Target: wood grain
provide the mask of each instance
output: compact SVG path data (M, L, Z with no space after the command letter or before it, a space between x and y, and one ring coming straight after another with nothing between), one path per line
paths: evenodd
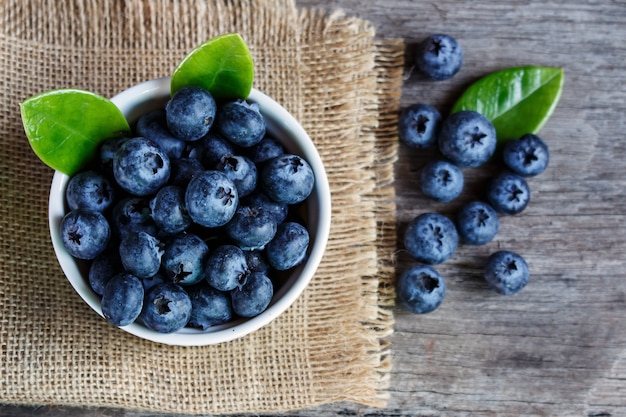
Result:
M532 196L529 208L518 216L502 218L497 240L482 247L460 247L453 258L438 268L449 284L445 303L431 315L415 316L396 308L396 329L391 339L393 359L390 400L386 409L373 409L352 404L336 404L282 415L326 417L338 415L377 416L626 416L626 207L626 62L626 3L622 1L475 1L463 3L449 0L422 2L407 0L297 0L298 6L340 10L374 22L379 38L404 38L407 45L407 66L401 106L423 101L447 112L458 95L473 81L493 70L527 64L558 66L565 68L564 91L557 109L541 133L551 148L551 163L546 173L530 180ZM420 194L416 175L421 165L432 156L403 148L395 170L399 228L424 210L452 215L462 203L478 196L493 167L466 171L467 189L457 201L446 205L429 202ZM429 83L409 68L415 44L430 33L447 32L460 40L466 56L462 70L452 80ZM523 253L531 268L531 282L520 294L509 298L491 293L479 275L486 256L500 247ZM152 414L121 410L51 407L0 407L1 416L120 416L145 417ZM398 236L398 271L413 263L403 250Z

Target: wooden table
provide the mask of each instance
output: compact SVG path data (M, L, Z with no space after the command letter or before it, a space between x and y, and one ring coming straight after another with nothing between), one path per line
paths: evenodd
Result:
M300 7L342 8L345 12L374 22L380 38L404 38L407 44L407 74L401 106L420 101L430 103L445 113L467 84L492 71L506 67L529 64L564 67L566 76L563 94L554 114L540 134L550 146L552 160L546 173L529 181L533 195L529 207L520 215L501 219L501 231L494 242L482 247L461 247L452 259L438 268L447 281L448 291L444 304L432 314L416 316L397 309L395 333L391 339L393 360L390 400L386 409L371 409L352 404L335 404L288 414L301 416L370 415L391 416L626 416L626 192L626 36L626 4L623 0L605 1L451 1L422 2L407 0L297 0ZM397 168L397 201L399 232L413 216L428 210L451 215L464 202L478 194L489 172L485 170L468 170L466 192L457 201L447 204L433 204L420 195L416 173L426 157L402 148ZM409 71L412 47L430 33L448 33L460 40L465 52L464 66L456 77L446 82L427 82ZM481 265L490 253L499 248L514 250L527 258L532 275L530 284L515 297L502 297L490 291L481 278ZM5 407L0 407L1 416L147 416L151 414L117 410L55 407ZM402 251L398 256L399 270L412 263Z

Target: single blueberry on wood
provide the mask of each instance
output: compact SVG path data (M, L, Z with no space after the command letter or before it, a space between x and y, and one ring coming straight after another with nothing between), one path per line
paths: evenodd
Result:
M413 258L426 264L439 264L450 258L457 248L458 242L458 234L455 226L453 222L442 214L434 213L423 213L412 220L408 225L405 231L404 242L405 248Z
M439 273L433 267L426 265L416 265L404 271L398 278L396 285L397 299L404 308L413 313L418 314L430 313L440 306L445 296L446 290L445 282Z
M433 34L425 39L419 44L416 52L415 61L419 70L430 79L439 81L451 78L459 71L463 63L463 51L461 46L456 39L449 35L445 34Z
M484 269L484 277L489 286L498 293L504 295L512 295L516 294L527 285L530 276L528 265L523 257L516 253L511 251L501 250L492 254L488 259Z

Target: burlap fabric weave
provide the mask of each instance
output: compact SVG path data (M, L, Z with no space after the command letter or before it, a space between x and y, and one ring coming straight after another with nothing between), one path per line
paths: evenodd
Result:
M345 400L379 407L385 404L390 362L388 339L393 327L392 296L393 254L396 240L393 172L396 150L395 126L399 102L403 54L401 41L377 39L371 23L337 13L298 9L290 0L205 1L73 0L2 1L0 5L0 272L0 403L104 406L192 414L283 411ZM141 340L106 323L81 300L66 280L54 256L47 225L47 199L53 172L34 156L23 133L18 105L26 97L49 89L67 87L87 89L109 97L138 82L169 75L178 61L192 48L209 37L232 31L240 32L252 51L256 69L255 87L272 96L298 118L318 146L329 175L333 201L333 216L328 250L314 279L299 300L283 315L263 329L245 338L216 346L186 348L167 346Z

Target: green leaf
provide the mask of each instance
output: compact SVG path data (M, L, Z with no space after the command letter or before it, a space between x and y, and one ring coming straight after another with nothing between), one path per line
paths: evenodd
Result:
M131 133L130 127L121 111L109 100L91 92L75 89L60 89L45 92L29 98L20 104L21 116L27 138L35 154L47 165L68 175L72 175L78 172L97 155L99 145L106 139Z
M564 77L563 70L559 68L536 66L526 66L502 70L488 75L471 85L461 96L451 109L453 113L462 110L475 110L490 119L495 128L500 142L518 138L527 133L537 133L544 125L555 109L561 94Z
M172 74L171 85L170 89L172 94L185 86L193 85L202 87L209 91L216 99L246 99L251 91L254 75L254 67L252 57L246 44L238 33L228 33L210 39L192 50L179 64Z

